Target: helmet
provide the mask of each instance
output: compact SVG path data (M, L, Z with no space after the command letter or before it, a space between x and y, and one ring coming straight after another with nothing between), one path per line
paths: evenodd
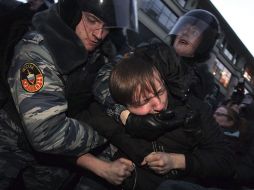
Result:
M138 30L137 4L137 0L59 0L59 5L58 5L61 18L70 26L73 28L77 25L81 18L82 11L90 12L100 19L105 23L107 28L117 28L128 29L133 30L137 32Z
M200 31L196 34L202 36L202 39L195 52L195 57L203 57L209 55L210 52L214 46L219 34L219 23L217 19L213 14L208 11L200 9L195 9L188 12L179 18L174 26L170 32L169 35L173 37L172 39L173 39L172 43L174 43L175 36L179 35L179 34L182 29L188 25L194 26Z
M106 26L110 28L127 28L136 31L138 30L137 11L137 1L135 0L83 0L79 0L81 4L82 10L82 11L86 11L92 13L106 23Z

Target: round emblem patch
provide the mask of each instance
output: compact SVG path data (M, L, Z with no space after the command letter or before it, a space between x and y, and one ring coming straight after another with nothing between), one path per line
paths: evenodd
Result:
M33 93L38 91L43 87L44 83L44 78L41 71L35 64L31 63L26 63L21 67L20 74L20 78L22 85L23 88L28 92L29 92Z

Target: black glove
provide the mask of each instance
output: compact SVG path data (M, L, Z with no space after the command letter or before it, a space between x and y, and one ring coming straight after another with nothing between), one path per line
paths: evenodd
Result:
M184 118L180 116L175 112L171 110L166 110L156 114L150 114L142 116L130 113L127 119L126 124L126 131L132 136L146 139L151 140L153 140L157 138L166 132L167 132L171 131L175 129L184 122Z

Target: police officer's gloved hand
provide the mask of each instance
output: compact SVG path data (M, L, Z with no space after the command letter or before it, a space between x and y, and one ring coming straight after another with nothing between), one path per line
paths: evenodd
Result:
M171 110L166 110L156 114L149 114L141 116L142 115L137 115L130 113L127 119L126 124L126 131L132 136L146 139L151 140L153 140L157 138L166 132L172 131L176 128L181 124L183 124L183 118L179 117Z

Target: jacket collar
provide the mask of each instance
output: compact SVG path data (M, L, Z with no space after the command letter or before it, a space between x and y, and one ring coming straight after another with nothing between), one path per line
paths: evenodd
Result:
M47 10L39 13L35 15L32 22L35 29L37 31L43 35L46 45L49 49L52 54L52 56L60 70L61 74L67 74L79 67L87 61L88 53L85 48L81 41L73 30L67 25L65 23L60 17L57 11L56 5L55 6Z

